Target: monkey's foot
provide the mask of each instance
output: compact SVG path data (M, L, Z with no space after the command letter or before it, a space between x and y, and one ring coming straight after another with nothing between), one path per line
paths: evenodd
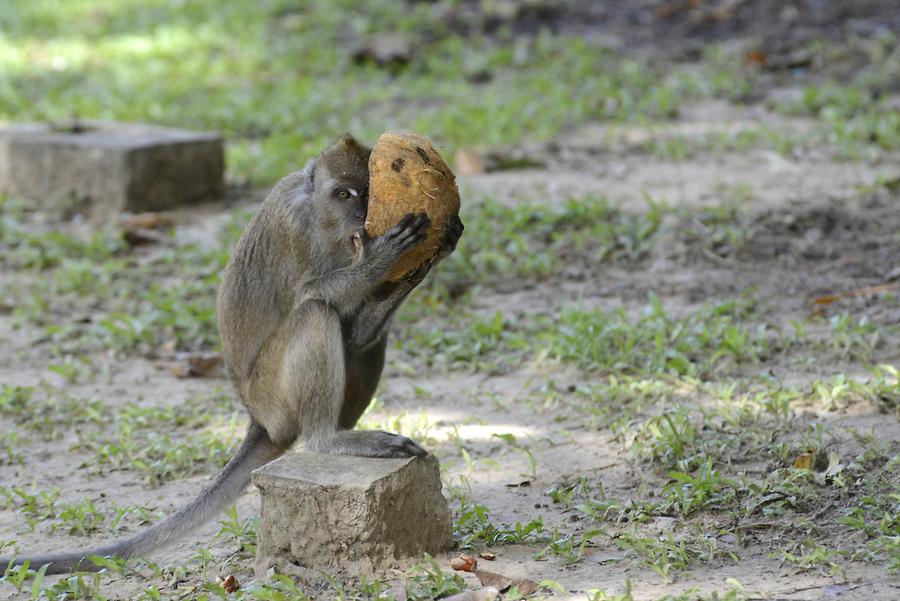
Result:
M382 431L339 431L333 437L323 440L311 441L306 444L307 450L319 453L346 455L362 457L393 458L406 458L415 456L419 457L427 455L426 451L414 441L404 436Z
M418 443L407 437L397 434L381 431L365 432L373 435L373 454L365 454L360 456L399 458L417 456L424 456L428 454Z

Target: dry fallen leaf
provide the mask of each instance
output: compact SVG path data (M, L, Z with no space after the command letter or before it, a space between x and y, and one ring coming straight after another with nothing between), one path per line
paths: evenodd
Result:
M175 219L169 213L146 212L128 216L123 223L123 238L131 247L159 243L165 240L168 235L164 232L175 226Z
M811 470L813 466L813 453L802 453L795 459L792 465L795 468L802 469Z
M499 591L493 587L486 587L475 591L467 591L448 597L443 598L442 601L494 601L499 595Z
M134 247L152 244L157 244L163 242L167 237L165 233L151 229L133 228L123 230L123 239L130 247Z
M826 476L833 477L839 475L843 471L844 467L840 460L840 456L836 452L832 451L828 455L828 464L825 473Z
M477 565L477 561L474 557L464 554L460 554L459 556L451 560L451 568L457 571L472 572Z
M234 575L229 575L224 578L220 577L217 579L219 584L223 587L225 591L229 593L233 593L239 589L240 585L238 581Z
M498 591L503 592L512 586L513 580L505 576L488 571L475 569L474 572L483 586L488 586L496 588Z
M765 66L767 62L767 55L763 51L758 49L747 51L746 56L746 60L749 65L760 66Z
M215 377L219 375L224 365L224 361L221 355L217 353L201 353L188 356L180 363L171 367L170 370L177 378L198 377Z
M844 292L840 292L817 297L812 300L812 305L828 305L847 298L873 296L900 290L900 282L866 287Z
M515 587L521 597L527 597L537 590L539 586L537 582L525 578L519 579L513 581L513 587Z
M475 569L474 572L483 586L495 588L502 593L515 589L519 594L513 597L505 596L505 598L524 598L537 590L539 586L537 582L525 578L513 579L502 575L487 571Z
M134 229L170 229L175 226L175 221L171 214L155 212L146 212L132 215L125 219L123 226L125 230Z
M496 554L492 552L484 551L480 553L479 552L479 557L486 560L490 561L494 561L496 558Z

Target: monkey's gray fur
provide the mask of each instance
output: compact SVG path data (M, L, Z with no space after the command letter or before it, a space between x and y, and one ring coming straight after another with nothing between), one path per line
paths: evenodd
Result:
M394 312L435 263L453 251L464 227L458 218L447 224L438 256L399 284L385 281L397 257L423 240L430 224L425 214L408 215L382 237L368 238L363 228L367 210L369 149L346 134L302 169L282 179L255 213L236 246L222 279L218 299L218 321L225 364L251 418L248 433L236 454L209 486L192 502L164 520L130 538L101 547L61 554L0 560L0 571L28 560L33 570L47 564L47 574L100 569L87 558L92 555L123 558L140 557L179 539L232 504L249 483L251 471L281 455L299 438L309 451L367 457L406 457L426 454L418 444L403 436L380 431L352 431L371 400L383 370L387 335Z

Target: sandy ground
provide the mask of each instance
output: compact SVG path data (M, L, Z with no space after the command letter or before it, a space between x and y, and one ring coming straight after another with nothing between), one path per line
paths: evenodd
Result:
M471 305L475 315L548 315L572 305L639 312L651 291L676 313L750 292L765 301L768 321L785 324L810 317L809 300L818 295L898 281L900 216L897 193L874 193L877 183L900 177L898 162L839 162L814 149L787 157L770 150L700 152L680 162L646 152L645 142L672 135L699 136L762 124L804 132L810 124L752 108L713 103L687 112L680 121L665 129L589 126L548 146L534 146L549 167L460 177L465 202L476 203L487 197L509 205L530 201L556 203L573 196L600 195L625 211L645 212L648 199L688 210L725 205L739 186L743 211L755 217L753 243L717 259L704 256L678 234L688 221L667 220L650 254L636 261L581 265L546 279L480 290ZM557 390L607 379L535 354L495 372L425 367L415 362L416 348L392 354L405 363L389 365L368 423L389 423L397 417L407 430L426 435L426 446L441 458L448 495L465 486L471 499L488 507L493 522L525 522L540 516L547 530L586 531L584 514L549 499L548 489L582 479L614 498L632 499L663 483L662 474L636 459L610 428L605 412L590 416L569 394L547 403L542 393L550 380ZM823 569L800 569L782 559L785 529L747 529L741 541L720 537L719 547L734 550L736 560L723 555L662 576L617 547L606 533L593 539L582 560L568 566L560 557L534 558L545 544L495 545L496 561L484 567L506 575L558 581L568 592L544 592L561 598L586 599L590 588L621 594L630 579L635 599L656 599L694 589L701 595L727 590L736 579L751 598L798 600L839 599L891 599L900 597L900 581L881 563L846 562L835 574ZM183 405L214 394L230 398L230 409L210 411L210 424L238 438L244 425L240 410L225 378L176 379L168 369L172 359L96 354L94 373L73 385L45 369L50 361L46 344L33 344L29 327L16 328L11 313L0 315L0 383L33 386L46 379L76 397L90 397L112 408L126 403ZM61 423L51 440L22 431L23 464L0 464L0 484L58 488L64 501L93 500L98 507L140 505L166 515L193 497L214 470L148 487L139 473L93 465L92 454L81 445L82 433ZM205 571L195 566L185 575L145 580L139 575L104 577L102 589L110 598L132 598L150 583L179 598L192 598L195 585L231 572L244 584L252 580L252 558L211 524L153 559L172 566L190 560L204 546L215 558ZM900 419L862 402L831 409L810 397L795 408L797 432L810 423L825 423L838 435L837 452L847 455L860 447L850 430L869 433L895 455L899 449ZM821 362L809 350L804 361L787 352L751 369L763 370L798 387L842 373L861 377L866 373L862 362L831 357ZM92 544L111 535L105 530L86 538L40 524L32 532L19 512L0 510L0 531L23 551L51 551ZM878 296L842 302L825 310L870 316L887 334L874 362L900 364L896 335L900 306ZM232 210L205 207L176 213L179 240L203 240ZM682 535L704 520L655 517L638 527L647 536ZM507 432L528 443L536 460L533 474L525 454L492 435ZM243 519L258 511L258 494L250 489L237 505ZM22 598L9 584L1 584L0 599ZM699 392L681 400L699 407L705 400ZM14 419L6 415L0 418L3 430L17 428ZM123 521L124 533L141 528L137 519ZM404 334L423 326L401 321ZM601 524L609 532L625 529L624 524ZM744 468L763 472L770 467L750 464ZM471 463L464 462L459 445L467 450ZM2 274L7 284L18 275ZM452 554L438 559L446 567ZM240 202L252 207L252 195Z

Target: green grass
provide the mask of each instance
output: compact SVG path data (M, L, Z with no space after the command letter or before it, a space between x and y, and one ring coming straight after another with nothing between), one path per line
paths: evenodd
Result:
M0 118L64 120L76 117L150 121L191 128L220 130L229 138L228 161L231 179L273 180L294 169L339 133L349 129L370 140L386 128L403 127L423 132L450 148L462 146L510 144L525 137L546 138L565 126L594 118L667 118L675 114L686 91L684 84L663 79L662 71L642 61L622 60L595 42L579 37L459 37L433 15L430 3L399 4L385 0L366 3L313 1L301 5L275 0L255 3L200 1L183 6L157 0L152 2L74 1L62 4L16 0L0 15ZM408 65L389 69L355 63L352 57L358 38L383 30L405 32L416 48ZM478 83L486 72L490 81Z
M123 242L120 231L109 229L90 233L48 232L33 226L22 204L9 199L0 199L0 247L4 251L0 263L22 275L11 283L8 291L14 304L13 314L20 325L28 323L41 329L40 341L50 343L53 356L62 356L99 348L111 348L120 352L147 351L173 339L180 350L209 349L217 343L214 302L220 274L228 258L229 245L237 234L231 223L223 229L221 242L207 249L193 243L164 249L148 261L138 261L138 254ZM58 320L55 315L81 311L88 318L75 322ZM234 220L245 220L244 212L237 212ZM172 285L176 268L178 286Z
M669 313L658 298L653 297L640 316L630 319L623 310L612 311L569 309L562 312L557 323L543 327L542 336L550 355L586 368L628 373L669 373L679 375L707 377L722 370L724 366L759 361L768 353L768 345L764 325L751 330L739 322L747 308L743 303L726 303L705 307L685 317L676 317Z
M653 123L673 119L685 103L710 95L745 101L767 82L759 72L743 64L743 56L713 44L703 58L700 69L665 68L611 51L592 38L576 35L515 35L507 30L486 36L476 18L468 24L471 32L464 38L436 14L432 3L360 2L316 0L299 4L283 0L255 2L200 0L184 5L163 1L72 0L65 2L11 0L0 17L0 119L65 121L74 117L147 121L188 128L220 130L226 137L230 180L270 182L297 168L340 133L350 130L370 141L387 128L410 128L435 138L448 153L460 147L493 147L549 138L561 130L589 120ZM817 144L824 143L848 158L868 158L900 147L900 120L876 95L900 73L896 48L888 41L867 49L877 67L861 71L847 87L830 81L810 86L799 102L783 110L817 117ZM414 50L407 65L382 68L352 58L360 40L377 32L401 32L410 38ZM794 143L776 131L749 132L753 140L789 153ZM669 139L655 151L678 161L688 155L692 143ZM748 141L724 140L712 144L739 147Z
M555 286L599 278L612 269L636 272L676 244L692 259L721 268L750 259L771 233L802 238L805 232L778 230L779 214L750 214L750 186L738 183L717 189L716 204L695 209L669 206L649 198L641 210L623 210L606 197L482 198L463 203L466 232L457 251L429 277L398 315L391 365L407 375L451 377L474 371L484 377L528 368L522 391L473 391L489 416L519 403L546 419L546 433L516 437L499 427L485 447L450 436L446 444L462 469L453 533L462 550L518 545L562 570L586 561L595 548L619 549L620 561L670 580L688 578L693 568L739 562L752 535L791 570L838 576L853 561L900 571L900 462L897 445L835 424L834 416L870 409L895 416L900 407L897 369L891 351L900 329L877 311L837 308L820 318L791 310L786 324L769 317L786 315L754 291L678 302L622 292L624 300L571 297ZM900 148L900 122L885 93L900 72L900 55L893 41L871 45L870 66L842 81L810 80L797 102L774 108L813 123L803 134L766 123L737 133L667 136L667 126L688 103L711 97L751 103L771 82L765 72L747 66L742 56L712 44L698 65L662 65L620 55L585 37L474 32L462 38L432 14L432 2L221 2L13 0L0 14L0 118L67 120L73 117L148 121L226 133L230 181L267 183L296 168L336 135L348 129L370 141L386 127L414 128L436 139L449 158L457 147L500 147L549 138L584 121L602 121L615 129L636 123L662 135L628 151L676 162L704 154L770 148L788 157L813 147L843 159L882 159ZM116 470L149 487L218 468L232 455L245 420L230 398L215 394L171 407L127 399L114 407L68 387L92 385L107 373L106 352L117 359L216 348L214 298L222 267L249 214L237 210L215 240L203 245L166 240L152 248L130 249L118 230L56 227L22 201L0 198L0 264L5 272L2 308L30 337L35 355L50 356L44 383L0 388L0 417L12 427L0 435L0 463L20 469L39 445L71 451L79 474L89 479ZM305 599L310 594L284 575L250 583L231 596L216 581L216 573L246 566L255 545L255 518L229 513L216 537L234 552L223 560L204 548L179 566L144 564L134 574L159 580L139 597L149 600L184 596L179 581L197 585L190 594L202 599ZM17 512L17 530L102 537L157 519L147 507L113 506L101 498L64 498L58 489L27 484L0 487L0 509ZM634 477L627 488L606 493L603 476L589 471L556 475L546 455L589 431L601 431L620 448ZM519 463L539 506L526 520L505 519L492 498L474 498L466 477L490 477L496 457ZM103 598L109 579L77 574L47 585L40 571L10 568L4 581L22 594L50 599ZM387 29L405 32L416 47L409 65L386 68L353 62L357 39ZM400 412L386 406L365 426L402 432L439 448L445 422L416 409ZM430 559L405 574L409 599L433 599L463 590L465 582ZM384 583L362 581L346 586L333 581L326 594L340 599L388 599L394 595ZM730 589L705 597L690 591L667 599L740 599L750 596L732 581ZM893 244L900 237L863 228L871 244ZM622 594L588 590L589 599L631 599L630 582ZM413 392L417 402L446 403L424 385ZM492 420L466 404L466 423L489 424ZM107 569L130 577L135 566L110 562ZM893 193L897 182L884 180L878 193ZM523 295L522 304L506 304L510 290ZM804 454L812 458L811 470L794 466Z
M489 546L508 544L524 544L544 541L547 537L543 522L540 517L531 520L527 522L503 523L494 523L490 518L486 507L478 503L474 503L463 497L454 522L454 535L458 541L460 548L467 549L479 546Z
M437 279L474 277L480 283L510 278L523 279L543 279L559 273L564 267L583 264L588 268L599 263L620 260L638 260L645 257L653 247L663 211L661 207L652 204L645 213L627 213L614 207L604 198L584 197L553 204L526 202L507 205L488 199L473 207L465 207L462 216L468 227L457 251L442 265Z
M236 448L243 423L243 416L234 409L231 399L216 395L181 405L138 406L132 402L125 402L114 411L97 400L73 396L61 389L45 383L37 387L27 387L4 384L0 390L0 416L13 420L21 430L34 433L44 440L50 441L77 434L79 439L78 448L94 454L87 465L93 470L134 470L143 475L149 485L155 486L164 481L182 477L225 464ZM17 460L18 456L13 449L11 459ZM194 430L190 435L185 435L184 430Z
M14 509L20 514L29 530L34 531L39 527L47 526L51 532L61 530L69 534L85 536L100 532L108 535L118 533L126 525L133 527L153 521L155 518L148 508L140 506L106 506L98 507L92 499L86 499L76 502L68 502L60 499L60 490L54 489L45 490L17 485L12 487L0 486L0 509Z

